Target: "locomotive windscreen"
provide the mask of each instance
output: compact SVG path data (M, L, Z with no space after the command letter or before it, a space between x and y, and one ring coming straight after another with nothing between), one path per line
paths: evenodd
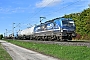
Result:
M71 27L75 26L74 23L74 21L68 20L64 20L63 22L62 20L62 25L65 26Z

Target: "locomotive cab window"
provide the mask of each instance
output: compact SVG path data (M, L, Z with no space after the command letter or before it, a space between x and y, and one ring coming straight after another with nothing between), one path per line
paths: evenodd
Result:
M63 26L68 26L68 21L64 20L66 21L62 21Z
M63 26L69 26L70 27L75 26L74 23L74 21L66 20L64 21L62 21Z

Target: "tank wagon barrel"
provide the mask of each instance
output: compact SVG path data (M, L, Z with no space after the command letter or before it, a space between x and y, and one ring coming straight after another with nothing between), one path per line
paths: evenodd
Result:
M29 36L33 35L34 31L34 27L30 27L32 28L28 28L24 30L19 31L18 34L18 39L30 39L31 37Z
M62 41L67 40L72 40L72 38L76 36L75 29L76 31L76 27L75 24L73 20L69 18L57 18L52 20L46 21L46 22L35 26L30 28L28 28L24 30L18 32L18 38L21 39L31 39L44 40L57 40L61 41L64 40Z

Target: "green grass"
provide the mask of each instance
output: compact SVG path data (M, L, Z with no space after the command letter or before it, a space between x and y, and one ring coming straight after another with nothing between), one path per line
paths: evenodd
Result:
M40 52L41 53L55 57L60 59L61 60L90 60L90 48L89 48L85 46L62 46L55 44L46 44L38 43L28 42L24 42L12 40L9 40L7 41L15 44L26 48L29 49Z
M1 45L0 43L0 60L12 60L12 59L9 54L5 51Z

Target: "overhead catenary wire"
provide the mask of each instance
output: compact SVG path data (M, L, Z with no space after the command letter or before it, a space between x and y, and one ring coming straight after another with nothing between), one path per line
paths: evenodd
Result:
M37 13L38 15L38 12L39 12L45 8L47 6L44 7L41 9L37 12L35 11L36 13L30 17L28 17L27 20L28 22L29 18L32 19ZM48 0L45 0L46 3ZM43 5L42 3L41 7ZM25 21L24 24L26 21L25 19Z
M52 15L53 13L54 12L54 13L59 11L65 8L67 8L67 7L77 3L78 2L82 1L80 0L77 1L66 6L61 8L58 9L60 10L54 11L52 13L45 15L46 16Z
M53 11L53 12L51 13L44 16L48 16L52 14L53 14L54 11L54 14L56 12L57 12L65 8L67 8L67 7L77 3L78 2L82 1L80 0L77 1L66 6L61 8L58 9L60 10ZM41 9L32 16L31 16L30 20L31 19L40 12L46 8L46 6L47 6L55 0L51 0L53 1L51 2Z
M56 0L53 0L51 1L45 6L33 15L30 17L28 17L27 21L30 19L28 18L33 19L33 17L37 15L39 13L46 8L46 6L50 5L51 3L55 1ZM49 0L45 0L45 2L44 3L48 1ZM41 7L43 5L42 3ZM35 25L36 25L36 24L35 23Z
M33 15L29 18L31 19L40 12L46 8L46 6L50 5L54 0L53 0L50 2L44 7L37 12ZM49 0L44 1L47 2Z
M58 9L58 10L52 12L52 13L45 15L46 16L52 15L52 14L61 10L68 7L69 6L70 6L77 3L78 2L82 1L80 0L77 1L66 6ZM55 1L53 0L52 1L48 3L48 4L37 12L35 14L30 17L30 19L31 19L39 13L46 8L46 6L47 6L53 2ZM44 1L47 2L47 1L48 0Z

